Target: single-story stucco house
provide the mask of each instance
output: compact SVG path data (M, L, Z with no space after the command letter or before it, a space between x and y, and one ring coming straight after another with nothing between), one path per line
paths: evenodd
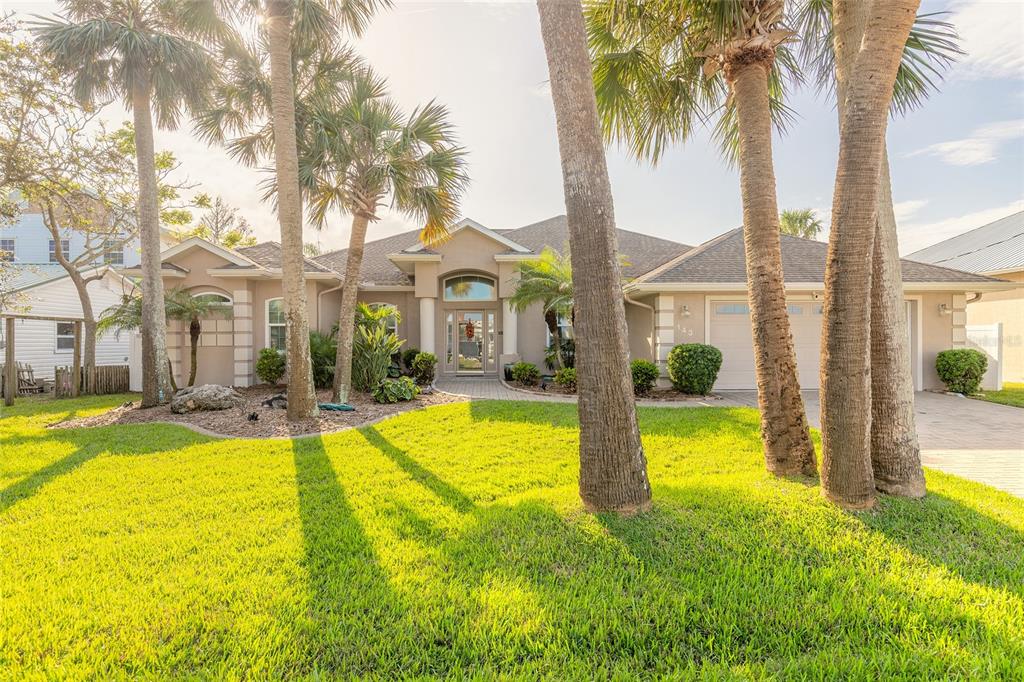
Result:
M407 345L437 354L439 375L496 375L505 363L521 359L542 366L549 337L539 305L518 314L506 304L515 287L517 262L537 258L546 245L559 250L567 243L567 218L559 216L515 229L492 229L467 218L454 225L451 239L433 249L421 244L415 231L368 242L360 275L359 297L364 303L393 306L401 313L397 331ZM736 229L696 247L624 230L618 232L619 249L624 259L624 293L631 355L654 360L662 366L670 349L678 343L705 342L721 348L724 358L716 389L755 388L751 334L747 304L742 230ZM232 251L199 239L189 239L164 251L162 259L166 287L185 287L197 294L218 294L233 305L234 318L207 320L201 339L199 381L245 386L255 383L254 362L261 347L284 347L280 247L274 241ZM1013 285L985 276L904 260L903 271L911 333L915 385L920 389L941 387L933 365L939 350L965 345L965 302L977 292L1003 290ZM783 258L802 387L817 388L823 283L827 244L783 235ZM346 254L345 249L305 260L310 326L327 333L337 321ZM169 327L168 347L177 377L187 372L187 329L176 323Z
M1024 210L945 240L909 255L909 259L1000 278L1016 283L1012 289L987 293L969 303L967 310L968 326L983 327L1001 324L1001 377L1003 381L1024 382ZM979 328L983 349L988 351L984 330Z

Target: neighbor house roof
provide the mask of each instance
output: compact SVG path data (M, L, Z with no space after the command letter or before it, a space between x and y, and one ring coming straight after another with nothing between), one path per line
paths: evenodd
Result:
M389 260L388 255L411 250L419 243L419 231L412 231L366 243L360 275L360 282L382 285L409 285L411 281L408 276ZM691 249L687 245L626 230L618 229L617 233L619 249L626 261L622 273L628 278L636 277ZM539 254L546 246L561 251L568 241L568 230L566 217L562 215L515 229L498 229L492 231L507 241L526 248L528 253ZM347 248L320 256L314 261L344 276ZM504 252L510 255L523 255L524 251L511 250ZM416 253L434 253L426 248Z
M742 228L737 228L706 242L638 279L637 283L649 289L656 285L705 284L746 284L745 251ZM787 283L823 283L828 247L827 243L781 234L781 245L784 276ZM996 279L953 269L901 259L902 278L905 283L1001 283Z
M25 264L10 262L5 262L2 267L15 273L9 284L11 291L17 291L29 288L67 276L66 270L59 264Z
M997 273L1024 270L1024 210L907 255L910 260L939 265L977 273Z

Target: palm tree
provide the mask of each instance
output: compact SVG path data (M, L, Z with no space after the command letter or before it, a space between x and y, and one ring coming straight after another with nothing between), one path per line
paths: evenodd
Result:
M587 510L633 513L650 507L651 492L645 457L638 430L631 378L612 196L593 88L581 4L576 0L538 0L542 35L548 64L562 166L572 264L575 275L576 341L580 436L580 495Z
M219 297L201 294L196 296L181 288L175 288L165 294L164 312L167 319L188 322L190 335L190 371L187 386L193 386L197 372L197 352L202 320L216 314L230 319L232 312L231 306L223 302ZM97 331L100 335L112 331L118 334L122 331L137 331L142 327L143 305L142 298L133 292L122 296L121 303L108 308L102 312L97 324ZM169 377L173 390L178 391L172 371L169 371ZM170 359L166 364L170 370Z
M302 193L299 159L299 131L306 129L296 108L312 89L329 98L330 94L317 83L331 84L330 74L316 73L298 88L295 77L312 57L348 69L353 61L349 54L337 49L337 36L344 32L359 36L378 7L389 7L390 0L265 0L260 40L253 47L234 41L226 45L224 59L233 63L235 77L219 94L218 105L202 116L196 126L206 139L223 140L226 132L238 133L255 124L256 130L243 135L229 148L236 156L254 166L262 156L273 155L275 197L281 234L282 276L286 322L286 353L289 365L288 420L299 420L318 413L309 350L309 326L304 275ZM341 55L339 63L323 59L323 55ZM241 0L242 5L252 5L256 0Z
M189 2L126 0L102 3L89 0L63 0L64 18L39 18L32 27L38 39L58 67L70 73L72 90L80 101L96 105L118 95L133 113L139 183L138 218L142 254L144 323L141 328L143 355L143 406L152 406L169 399L169 375L166 371L166 323L162 308L163 286L160 274L160 231L153 133L153 113L160 128L175 129L183 111L201 108L216 72L215 63L203 44L221 34L224 28L217 14L215 0L193 0Z
M745 255L763 443L767 468L776 475L815 474L815 458L797 375L796 357L786 306L771 139L773 122L780 124L787 115L780 98L786 74L792 75L792 60L783 43L792 35L784 26L783 0L697 0L681 3L652 3L606 0L590 7L589 18L595 80L606 136L626 142L637 156L655 162L669 143L689 136L694 119L713 107L723 111L716 130L726 148L737 155L743 203Z
M509 305L521 313L533 304L541 303L545 321L551 335L557 367L565 367L565 362L562 352L562 340L559 318L574 318L574 292L570 251L567 247L562 255L550 248L545 248L537 260L520 262L515 269L519 275L514 293L508 300Z
M815 239L823 228L823 224L813 209L800 209L796 210L784 210L780 215L780 230L782 234L809 239Z
M914 21L919 0L889 0L874 4L861 21L862 31L845 26L844 12L855 11L856 2L836 4L837 78L842 102L857 102L857 107L843 105L840 132L840 153L833 199L832 222L826 271L821 380L821 407L823 432L822 488L827 497L843 507L855 509L871 508L875 503L875 478L872 464L871 349L872 272L877 230L878 190L884 159L886 125L902 55ZM856 44L846 44L859 32ZM848 48L854 55L846 58Z
M895 495L920 498L925 492L914 413L914 395L909 338L898 253L897 231L887 156L884 151L878 191L877 230L872 258L871 346L871 456L876 490ZM844 6L833 18L833 0L818 0L805 4L800 16L801 57L809 72L814 74L819 90L837 94L840 116L845 113L846 89L871 4L867 2ZM936 86L935 81L961 52L955 30L937 14L918 15L905 47L893 92L892 113L902 113L919 106ZM836 54L832 35L844 36L837 42L844 47L840 55Z
M468 180L465 170L465 151L456 145L446 109L432 102L405 116L387 94L386 83L363 66L355 70L343 102L318 102L313 106L317 113L301 147L300 161L313 186L309 193L313 221L320 226L334 207L352 216L350 239L342 288L336 361L332 400L346 402L351 387L354 323L360 271L368 225L381 219L380 210L388 205L424 225L419 238L425 243L435 243L447 237L449 225L458 217L458 200Z

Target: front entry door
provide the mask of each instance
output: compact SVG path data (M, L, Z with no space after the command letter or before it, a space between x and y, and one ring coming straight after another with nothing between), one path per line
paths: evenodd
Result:
M484 313L480 311L459 311L457 315L456 334L456 346L457 350L456 369L457 373L484 373L486 364L485 351Z

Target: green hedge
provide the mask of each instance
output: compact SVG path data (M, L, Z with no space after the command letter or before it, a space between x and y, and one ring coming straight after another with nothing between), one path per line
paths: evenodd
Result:
M643 359L636 359L631 362L631 370L633 386L635 395L642 396L650 392L656 384L657 379L659 375L659 370L656 364L650 361Z
M512 367L511 372L513 380L525 386L531 386L535 385L539 382L541 374L537 366L531 363L523 362L517 362Z
M260 351L255 368L256 373L260 380L268 384L276 385L284 375L286 367L286 362L284 354L272 348L264 348Z
M556 370L553 380L555 383L568 391L575 393L577 389L577 373L575 368L569 367Z
M434 381L438 359L433 353L427 352L418 352L411 361L409 365L413 378L419 386L425 386L429 385Z
M683 344L675 346L670 352L667 360L669 377L674 387L683 393L705 395L710 392L715 382L722 363L722 354L717 348L704 344Z
M988 358L981 352L975 349L964 348L941 351L936 357L936 369L939 376L949 391L969 395L977 392L983 377L987 369Z

